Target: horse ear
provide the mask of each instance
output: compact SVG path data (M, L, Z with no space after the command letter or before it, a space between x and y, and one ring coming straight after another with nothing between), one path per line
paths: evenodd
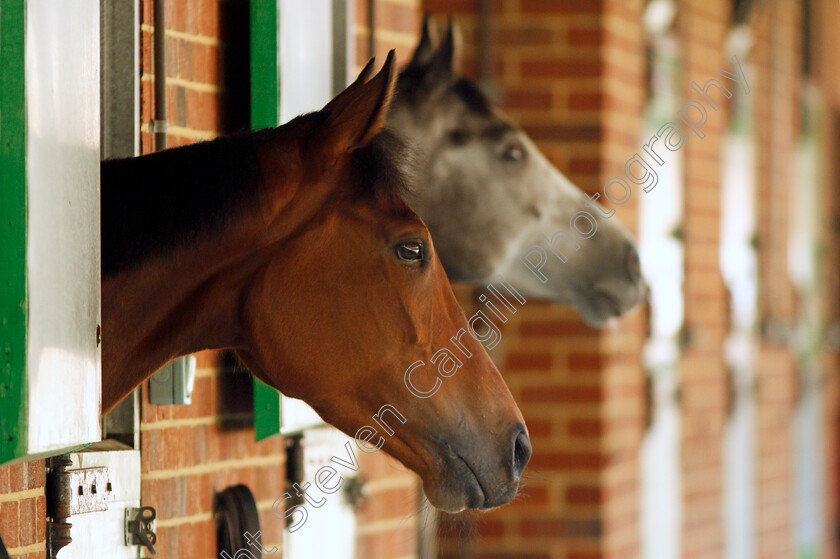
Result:
M328 115L321 132L320 139L332 155L336 157L364 146L384 128L388 110L394 91L397 76L395 58L395 51L391 50L382 69L374 78L368 79L373 70L373 58L365 67L356 81L326 105L322 111Z
M417 68L424 66L430 62L435 52L435 46L438 37L437 26L433 20L427 12L424 17L420 42L408 66Z
M430 84L439 83L451 80L458 72L460 59L461 36L459 27L451 18L449 24L447 31L438 48L429 61L425 76L425 80Z

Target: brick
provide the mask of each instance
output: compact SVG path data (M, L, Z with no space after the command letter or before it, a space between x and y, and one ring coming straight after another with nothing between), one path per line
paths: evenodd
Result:
M46 518L47 514L46 509L46 496L40 496L36 498L36 513L35 536L37 542L44 541L46 540Z
M177 1L173 2L168 2L164 4L165 10L165 15L166 27L169 29L182 32L187 31L187 26L186 22L187 18L187 2L183 1ZM150 19L148 23L153 24L153 19ZM153 3L149 0L149 4Z
M195 353L194 355L196 359L196 369L215 368L221 366L222 362L222 352L215 350L206 350Z
M578 125L568 124L544 124L540 125L532 124L524 125L525 132L535 141L556 142L581 142L590 141L595 142L600 141L602 134L602 128L598 125L588 125L582 124Z
M507 357L505 369L511 371L534 370L550 369L552 361L551 355L546 353L510 353Z
M437 12L449 14L456 14L460 13L475 14L479 8L479 0L424 0L424 9L430 12Z
M157 555L148 557L172 558L185 557L190 556L190 550L186 549L181 550L180 545L180 530L176 527L158 527L157 536L157 542L155 546L157 551ZM208 538L213 536L208 532Z
M379 1L376 5L376 28L381 29L385 28L390 32L399 32L414 36L418 31L420 23L420 19L418 11L412 7L399 4L393 4Z
M46 472L44 460L37 460L28 463L28 485L27 489L40 488L45 486L45 478Z
M0 503L0 532L7 547L20 547L20 530L19 503L15 502Z
M603 95L599 93L572 93L569 95L568 104L570 110L596 110L602 108L604 101Z
M185 32L192 34L197 34L201 32L199 25L201 14L200 0L182 0L179 2L185 6L184 10L185 12Z
M566 489L565 494L566 501L572 504L600 504L603 500L603 494L601 488L597 486L574 486Z
M550 498L550 493L547 487L534 484L528 477L528 470L526 470L526 479L520 488L516 501L510 505L510 507L521 506L527 509L531 509L534 507L545 507L549 504Z
M558 60L550 59L548 60L523 60L520 65L520 69L524 77L539 78L583 78L596 77L600 75L602 71L601 63L597 60Z
M13 492L19 492L28 489L28 471L26 463L19 463L9 466L10 486L10 490Z
M511 91L505 94L504 102L505 107L513 109L520 109L541 110L550 109L552 105L552 96L550 92L538 91Z
M576 353L569 356L568 363L569 368L574 371L585 370L596 370L602 368L604 364L602 355L597 353L578 354Z
M479 522L477 525L478 534L482 537L489 537L494 538L503 537L505 533L505 523L498 521L485 520Z
M562 14L566 15L581 14L600 14L603 10L603 0L587 0L583 1L577 0L521 0L521 9L523 14Z
M195 82L213 85L220 85L220 66L221 58L218 46L198 43L193 43L191 49L193 60L193 78Z
M19 513L20 545L25 546L36 543L36 528L37 504L35 498L28 498L19 502Z
M550 45L554 40L554 34L551 29L544 27L522 27L498 29L496 32L495 38L499 45L510 46L535 46Z
M220 37L220 13L221 9L217 0L200 0L199 30L201 35L212 37Z
M537 553L529 552L525 553L519 552L503 552L497 553L484 553L478 556L478 559L551 559L551 555L546 552L535 552ZM463 555L453 555L453 559L457 557L463 557Z
M603 466L607 462L602 456L596 453L590 453L582 452L578 453L570 452L561 452L556 451L539 453L532 456L529 467L536 469L569 470L570 469L597 469Z
M596 174L601 172L601 162L599 159L581 158L574 158L570 160L568 168L569 173L576 174L584 173L587 174Z
M551 422L546 420L528 419L527 418L526 423L528 430L529 436L533 438L538 437L547 437L551 435L552 431Z
M161 431L161 436L158 443L159 445L157 452L162 455L163 469L168 470L176 469L180 466L179 459L182 449L178 435L178 428L166 428Z
M603 31L599 28L592 29L574 28L568 31L567 36L567 40L570 45L577 46L588 46L590 47L599 45L603 41L604 35Z
M5 494L10 492L10 468L7 466L3 467L0 467L0 494Z

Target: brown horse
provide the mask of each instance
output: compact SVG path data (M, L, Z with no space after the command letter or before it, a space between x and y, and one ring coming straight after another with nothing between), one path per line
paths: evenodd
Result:
M500 506L513 498L531 449L521 414L483 346L473 336L453 294L426 227L400 196L408 184L403 144L383 128L396 78L392 52L381 72L370 80L371 63L359 79L320 111L301 117L280 128L239 135L131 159L104 162L102 169L103 307L102 311L103 409L110 409L169 359L208 348L232 348L256 376L289 396L307 401L326 420L352 436L363 450L381 447L420 475L431 503L446 511ZM433 362L447 379L432 398L419 398L407 389L404 379L410 373L412 386L431 387L439 378Z

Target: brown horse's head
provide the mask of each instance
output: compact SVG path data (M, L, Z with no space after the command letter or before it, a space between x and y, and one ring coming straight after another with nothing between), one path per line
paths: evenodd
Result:
M427 228L400 196L408 184L403 164L406 156L397 138L382 129L396 78L392 53L380 74L368 80L370 69L319 112L299 118L279 131L277 143L265 143L260 154L270 218L265 221L277 232L277 243L267 245L264 263L253 276L242 300L240 357L259 378L288 395L308 402L324 419L357 439L357 451L385 450L420 475L432 504L447 511L499 506L513 499L531 448L521 414L503 380L481 344L470 336L467 321L453 294ZM284 185L272 184L272 177L283 176Z

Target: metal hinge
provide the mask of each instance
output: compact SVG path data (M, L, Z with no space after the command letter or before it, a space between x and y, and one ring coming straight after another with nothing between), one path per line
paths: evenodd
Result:
M48 469L46 477L47 523L47 551L49 559L53 559L61 548L71 543L72 539L70 534L71 524L67 522L70 517L80 514L108 510L107 502L111 491L111 485L108 479L108 471L106 467L87 468L71 470L66 469L72 465L72 460L66 455L53 458L48 461Z

